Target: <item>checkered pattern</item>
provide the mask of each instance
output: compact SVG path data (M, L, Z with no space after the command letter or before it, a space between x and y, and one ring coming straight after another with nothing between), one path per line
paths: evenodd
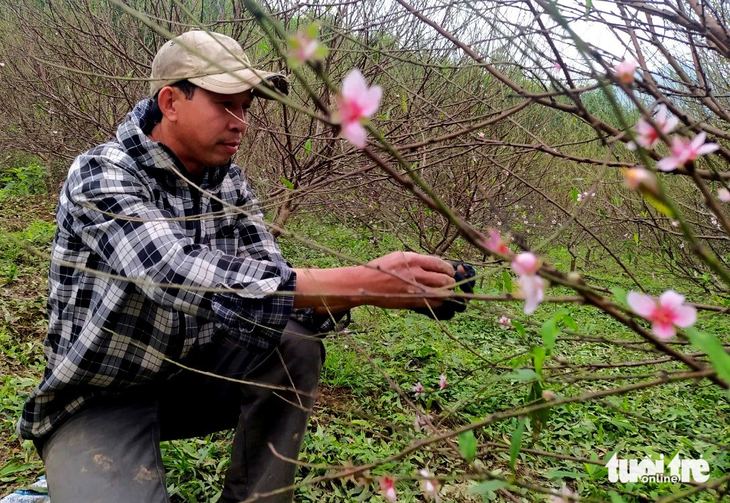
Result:
M279 248L263 224L262 214L240 168L232 163L207 170L198 192L174 173L184 171L178 159L165 146L150 140L143 132L151 129L151 100L144 100L135 107L118 129L116 138L79 156L72 165L57 208L58 229L53 243L49 285L49 328L44 350L48 363L40 386L30 395L17 428L22 438L41 439L95 396L164 378L177 368L164 358L182 362L194 347L209 343L218 331L226 330L255 352L275 347L292 310L295 275L282 257ZM204 289L227 289L227 293L211 292Z

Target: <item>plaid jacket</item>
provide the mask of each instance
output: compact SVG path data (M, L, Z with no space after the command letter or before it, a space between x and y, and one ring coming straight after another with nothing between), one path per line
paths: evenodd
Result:
M79 156L71 166L57 209L58 228L52 247L49 280L49 328L44 350L48 362L41 382L27 400L17 430L22 438L41 439L95 396L164 378L178 368L167 360L182 361L194 347L208 343L221 330L232 334L256 353L276 346L292 310L295 274L282 257L279 248L263 224L262 214L240 168L233 164L207 169L201 184L202 192L191 187L174 172L185 173L179 161L168 148L149 139L144 133L151 129L150 100L141 101L118 128L116 138Z

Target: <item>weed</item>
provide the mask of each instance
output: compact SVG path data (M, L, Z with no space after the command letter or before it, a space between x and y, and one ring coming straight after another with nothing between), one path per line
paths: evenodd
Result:
M11 197L17 197L43 194L47 191L46 182L47 174L45 168L37 163L33 162L24 166L12 167L6 168L0 172L0 201Z

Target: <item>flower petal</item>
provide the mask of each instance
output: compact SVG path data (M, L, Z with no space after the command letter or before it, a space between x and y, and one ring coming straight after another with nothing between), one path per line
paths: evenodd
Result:
M674 324L679 327L684 328L692 326L696 322L697 316L697 312L695 306L683 305L674 310Z
M382 88L379 86L373 86L358 99L360 104L363 116L369 117L373 115L378 108L382 97Z
M719 145L714 143L705 143L704 145L700 146L697 150L697 155L699 156L708 154L713 152L719 149Z
M670 172L677 168L679 164L678 160L674 157L666 157L657 162L657 167L658 169L665 172Z
M652 326L652 330L654 334L658 337L663 339L667 339L672 337L676 335L676 331L674 327L671 323L664 323L654 322Z
M699 133L690 141L690 146L695 149L699 147L705 143L706 137L706 133L703 131Z
M511 264L512 268L518 276L533 275L536 273L540 266L539 259L532 253L528 252L524 252L517 255L513 260Z
M674 116L670 117L670 119L669 117L661 128L664 133L668 133L670 132L675 128L679 121L678 117Z
M545 281L540 276L534 275L527 275L518 277L518 283L525 297L524 313L528 315L534 313L538 306L544 299Z
M656 303L653 297L633 291L630 291L627 296L627 303L634 313L646 319L650 319L656 308Z
M662 306L673 310L683 305L685 300L684 296L672 290L666 290L659 298L659 304Z
M364 127L359 122L353 121L342 125L341 136L357 147L361 149L365 147L367 143L367 133Z
M367 85L364 78L359 69L355 68L349 72L343 80L342 89L342 95L349 99L355 99L359 96L367 92Z

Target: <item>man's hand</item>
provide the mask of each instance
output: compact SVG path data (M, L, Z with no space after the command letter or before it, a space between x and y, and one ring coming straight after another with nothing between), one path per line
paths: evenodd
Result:
M427 306L424 298L428 299L428 305L435 306L441 305L444 297L448 295L447 289L455 283L454 277L455 271L450 263L437 257L408 252L394 252L368 263L365 267L364 276L368 277L367 284L372 285L364 291L382 294L382 298L374 305L387 308L410 308Z
M295 297L294 307L312 307L316 309L326 306L333 312L339 311L366 304L385 308L406 309L426 306L426 299L429 306L439 306L448 295L448 290L455 282L453 265L437 257L408 252L393 252L362 266L346 267L330 269L296 269L297 277L296 293L302 294Z

